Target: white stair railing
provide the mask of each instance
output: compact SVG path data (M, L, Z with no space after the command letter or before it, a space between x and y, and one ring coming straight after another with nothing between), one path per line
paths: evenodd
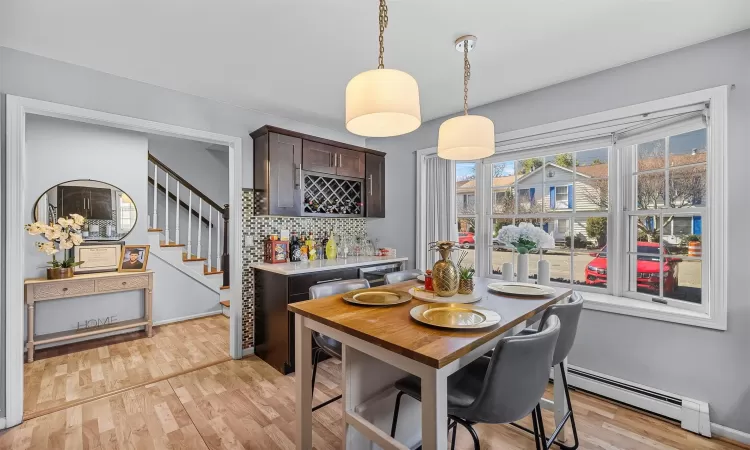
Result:
M217 231L216 244L217 249L216 254L216 265L215 263L216 270L221 270L221 250L220 252L221 245L220 234L221 236L222 220L221 211L217 211L217 218L216 227Z
M207 271L211 271L212 247L212 235L211 231L212 221L212 207L213 206L209 205L208 218L208 241L207 262L206 260L207 267Z
M202 253L202 230L201 226L202 218L202 198L199 198L198 223L197 244L197 248L196 257L200 258Z
M158 228L157 212L158 186L158 166L154 163L154 174L153 178L154 182L153 193L153 205L152 210L153 208L152 227L154 229Z
M174 239L175 244L180 244L180 202L179 198L180 190L180 182L176 180L176 190L175 213L175 241Z
M165 171L165 215L164 213L165 221L165 225L164 229L165 237L165 244L170 244L169 218L169 174Z
M188 190L188 194L189 198L188 203L188 225L187 246L186 251L187 255L187 258L192 258L192 198L193 196L192 191ZM200 230L200 226L198 229ZM200 225L200 218L199 223Z

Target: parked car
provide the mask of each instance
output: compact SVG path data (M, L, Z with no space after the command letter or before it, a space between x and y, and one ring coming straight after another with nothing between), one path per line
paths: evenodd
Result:
M464 248L470 248L474 247L475 241L474 237L474 233L470 232L459 232L458 243Z
M658 293L659 287L660 260L659 255L659 243L651 242L638 242L637 251L637 289ZM607 248L606 246L596 253L590 254L596 257L585 267L586 285L606 285L607 279L607 259L606 254ZM665 255L663 261L664 293L674 293L679 288L678 275L678 264L683 259L669 256L669 251L665 248Z

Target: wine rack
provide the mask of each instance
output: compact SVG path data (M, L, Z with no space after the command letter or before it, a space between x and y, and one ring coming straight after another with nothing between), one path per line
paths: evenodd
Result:
M362 217L364 209L363 200L363 180L322 176L321 175L304 173L304 194L303 215L321 217Z

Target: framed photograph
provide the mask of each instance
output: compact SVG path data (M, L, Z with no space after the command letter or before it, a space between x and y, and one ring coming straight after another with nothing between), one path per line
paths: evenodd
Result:
M74 256L76 261L81 261L84 263L74 268L76 274L101 272L118 271L121 259L123 242L108 242L104 243L98 242L84 242L80 245L74 247Z
M150 245L123 245L122 257L120 258L118 270L121 272L144 272L147 267Z

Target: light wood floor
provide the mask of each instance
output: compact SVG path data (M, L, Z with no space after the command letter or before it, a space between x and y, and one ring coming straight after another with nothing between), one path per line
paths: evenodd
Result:
M240 361L229 361L33 419L0 435L0 449L112 449L123 448L146 449L294 449L294 377L282 375L256 357L250 357ZM742 448L722 441L705 439L687 432L672 424L582 393L574 392L573 398L582 449L719 449L738 450ZM339 449L342 429L340 402L318 410L313 415L314 447L320 450ZM534 449L533 440L523 432L506 425L478 425L477 430L482 441L482 449ZM340 362L328 360L320 364L315 394L316 401L322 401L339 392ZM467 432L460 430L458 437L459 449L473 448ZM552 427L552 416L545 413L546 426Z
M209 363L226 360L228 356L229 322L222 314L204 318L155 327L153 337L148 339L143 332L141 338L120 342L120 337L104 338L118 343L45 358L45 353L54 355L62 351L56 349L42 350L37 353L43 358L24 365L24 410L25 417L47 410L152 381ZM92 347L91 343L73 345Z

